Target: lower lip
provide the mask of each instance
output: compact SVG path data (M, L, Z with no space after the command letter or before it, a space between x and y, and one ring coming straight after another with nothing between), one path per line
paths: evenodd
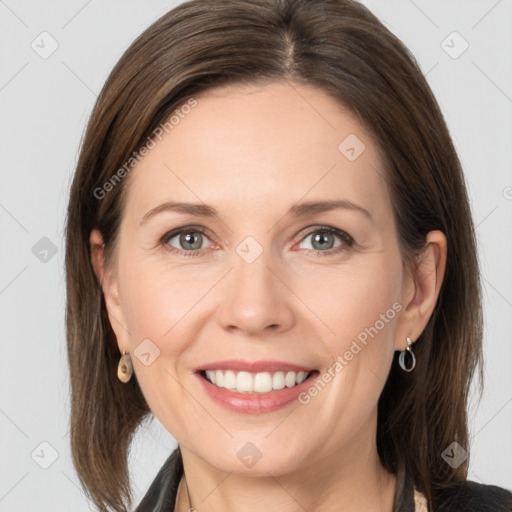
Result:
M256 393L252 394L240 393L223 388L218 387L211 383L198 373L195 374L210 397L215 401L230 410L238 413L253 414L262 414L275 411L298 399L298 396L312 385L313 380L320 374L314 370L309 377L302 383L293 387L276 390L266 393Z

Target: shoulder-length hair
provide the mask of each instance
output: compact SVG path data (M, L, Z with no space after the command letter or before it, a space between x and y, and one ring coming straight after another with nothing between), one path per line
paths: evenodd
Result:
M483 383L481 287L473 222L461 165L439 107L417 63L406 47L365 7L353 0L194 0L179 5L157 20L133 42L113 69L98 98L86 130L70 192L66 231L67 341L71 382L71 442L73 461L85 491L100 510L126 511L132 500L127 460L130 442L140 422L151 413L135 378L123 385L115 374L120 355L106 312L103 295L91 263L89 234L96 227L103 235L107 265L114 265L116 244L129 174L112 185L110 181L141 146L154 138L156 128L193 95L217 85L248 84L288 81L316 86L348 107L371 133L382 154L397 227L401 256L405 265L411 266L424 247L427 232L440 229L447 237L448 254L444 281L432 317L414 346L418 364L413 373L400 372L395 359L378 404L377 448L382 465L394 473L404 466L435 507L435 490L467 478L468 460L455 469L442 460L442 451L455 441L468 451L467 400L474 371L479 368L480 397Z

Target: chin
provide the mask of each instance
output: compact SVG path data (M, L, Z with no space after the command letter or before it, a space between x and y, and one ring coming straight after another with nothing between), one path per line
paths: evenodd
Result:
M303 464L304 459L307 458L307 450L303 443L295 443L289 442L284 445L281 439L269 440L260 435L251 435L237 436L222 444L216 444L214 449L209 446L196 448L195 453L208 464L220 471L236 475L267 476L271 475L276 476L292 472Z

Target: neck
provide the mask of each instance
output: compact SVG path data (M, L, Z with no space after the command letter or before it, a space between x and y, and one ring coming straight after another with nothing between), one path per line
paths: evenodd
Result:
M375 436L368 436L368 432L360 432L338 451L332 452L328 458L313 459L295 471L277 476L261 476L255 477L219 471L185 448L180 447L183 459L185 477L181 483L177 501L176 512L187 512L190 506L202 512L211 512L221 510L235 510L239 512L254 512L264 510L283 512L294 512L301 510L320 512L332 512L342 510L346 512L392 512L396 485L396 477L385 470L380 463L375 444ZM364 444L359 438L366 439Z

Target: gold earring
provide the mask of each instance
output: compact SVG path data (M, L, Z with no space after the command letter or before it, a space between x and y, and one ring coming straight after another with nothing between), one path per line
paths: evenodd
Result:
M133 366L131 360L130 354L123 350L123 354L121 357L118 365L117 376L121 382L126 383L130 380L133 374Z

